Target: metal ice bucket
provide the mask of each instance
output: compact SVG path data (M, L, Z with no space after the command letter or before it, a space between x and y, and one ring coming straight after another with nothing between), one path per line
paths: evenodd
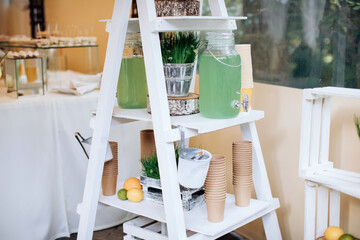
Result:
M164 71L165 79L166 83L167 95L171 97L181 97L188 96L189 94L189 90L191 82L193 75L194 67L194 63L178 64L169 63L165 63L164 66Z

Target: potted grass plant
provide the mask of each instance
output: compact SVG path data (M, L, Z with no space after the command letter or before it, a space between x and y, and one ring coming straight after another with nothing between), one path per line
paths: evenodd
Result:
M195 62L200 45L200 38L198 34L194 32L177 32L173 33L161 33L160 36L161 49L162 53L162 58L164 66L164 71L166 83L167 92L168 96L173 97L183 97L189 95L189 89L193 75L194 68Z
M144 176L155 179L160 179L160 173L158 164L158 160L156 151L154 152L152 152L148 157L144 157L140 160L142 164L142 170L143 176ZM179 149L180 149L176 144L174 147L175 152L175 156L177 164L178 164L179 158Z

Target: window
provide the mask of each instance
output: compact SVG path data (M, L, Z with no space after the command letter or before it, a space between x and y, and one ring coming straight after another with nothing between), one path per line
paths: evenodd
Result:
M236 33L236 43L250 43L252 47L252 55L254 80L258 82L302 88L329 86L337 86L353 88L360 88L360 1L356 0L225 0L229 15L236 16L248 16L247 20L238 22L238 29ZM203 14L209 15L210 11L206 0L204 3Z

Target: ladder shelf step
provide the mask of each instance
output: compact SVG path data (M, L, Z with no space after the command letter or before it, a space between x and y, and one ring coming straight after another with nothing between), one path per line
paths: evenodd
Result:
M219 223L212 223L207 220L206 204L193 209L190 211L184 211L185 225L187 230L217 238L256 219L265 215L277 209L280 205L278 199L275 198L269 201L264 201L253 199L252 198L249 207L237 207L235 204L235 199L233 194L227 194L223 221ZM163 206L148 200L144 200L138 203L134 203L129 201L125 201L119 200L116 194L112 196L104 196L100 194L99 202L142 216L161 222L166 222L165 214ZM120 181L117 186L123 186Z
M358 173L343 170L334 168L326 169L325 170L311 171L311 167L305 175L305 179L315 182L330 188L346 194L354 197L360 199L360 174Z
M173 126L180 125L185 128L185 137L192 137L197 135L219 130L238 125L242 124L256 121L264 117L264 112L257 110L252 110L247 113L241 112L237 117L228 119L211 119L203 117L199 114L195 114L186 116L175 116L171 117L171 123ZM147 109L121 109L120 107L116 106L113 111L113 119L112 124L122 124L135 121L139 121L152 122L152 115L147 112ZM167 141L176 141L180 140L180 134L175 133L168 137ZM90 122L90 126L93 127L95 120L95 116L93 116Z
M215 16L181 16L177 17L158 17L153 20L152 25L153 27L152 32L162 32L185 31L219 31L236 30L236 20L246 20L248 17L235 17L231 16L227 17ZM128 32L140 32L139 21L136 17L135 19L129 19ZM104 19L99 22L106 22L106 32L109 32L111 28L111 19Z

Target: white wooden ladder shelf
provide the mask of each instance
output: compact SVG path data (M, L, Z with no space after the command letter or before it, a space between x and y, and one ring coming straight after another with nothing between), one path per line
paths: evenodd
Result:
M340 192L344 193L360 199L360 174L339 169L333 168L333 163L329 161L330 118L330 103L331 97L337 96L339 97L360 98L360 90L332 87L305 89L303 93L302 119L300 149L299 168L299 176L305 179L305 204L304 237L305 240L312 240L323 235L325 229L329 226L339 226L340 214Z
M222 120L205 119L199 115L179 117L170 117L169 112L158 32L190 30L194 31L213 30L232 30L236 29L235 19L244 19L244 17L228 17L225 5L223 0L209 0L213 17L171 17L157 18L155 14L155 5L153 0L137 0L139 15L139 20L128 20L132 0L116 0L111 21L107 26L109 35L102 82L96 116L93 120L94 133L83 198L83 202L79 206L78 211L81 216L79 226L78 239L87 240L92 238L96 212L98 201L139 215L144 216L124 225L124 229L137 229L136 234L127 234L126 239L140 238L157 240L162 239L215 239L255 219L262 217L267 238L273 240L282 239L275 210L279 207L279 201L272 196L255 124L256 120L263 118L264 112L254 110L249 113L240 113L237 118ZM207 221L205 205L188 212L183 212L180 196L173 142L180 139L179 129L172 129L171 125L179 125L183 126L188 137L233 126L240 125L244 140L253 141L254 156L253 161L253 178L257 199L252 199L249 207L245 208L235 207L233 195L227 195L225 219L222 223L211 223ZM116 195L108 197L100 195L101 179L106 148L111 124L125 124L131 121L152 121L154 130L164 201L164 207L145 200L139 203L118 200ZM125 39L127 31L132 32L140 31L142 40L148 88L152 111L152 115L147 114L146 109L132 110L114 109L114 99ZM160 234L155 230L159 225L155 224L147 229L142 228L136 224L147 219L151 219L161 222L162 230ZM191 230L191 236L187 234Z

